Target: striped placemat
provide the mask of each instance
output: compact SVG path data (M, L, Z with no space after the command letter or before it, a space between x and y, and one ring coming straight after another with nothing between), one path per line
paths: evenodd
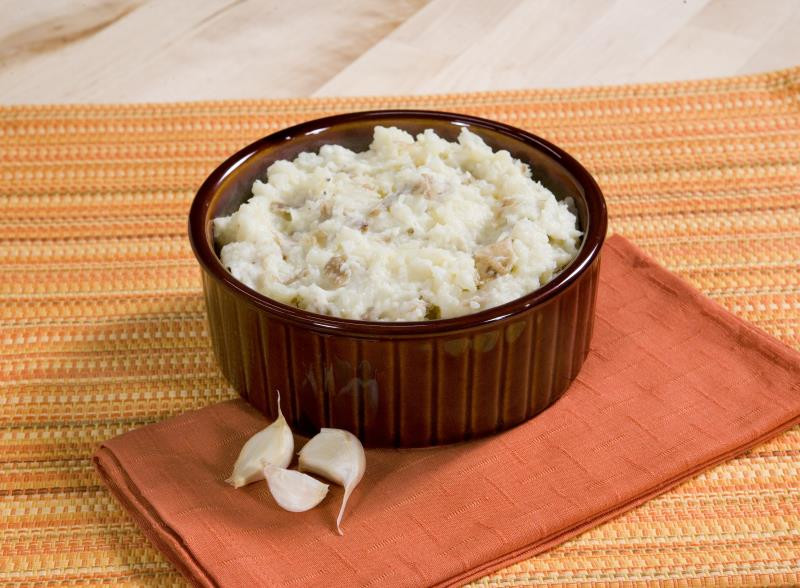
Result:
M0 581L12 584L183 584L180 575L153 549L102 486L91 467L89 456L101 441L135 427L236 395L218 373L208 342L198 269L186 237L187 208L200 181L229 153L258 137L300 121L331 113L366 109L409 107L459 111L503 121L531 130L565 147L595 174L608 199L612 232L620 232L736 314L800 349L800 67L756 76L683 83L429 96L217 102L112 106L4 107L0 109L0 444L2 511L0 518ZM495 573L476 583L496 586L529 584L582 585L800 585L800 427L544 555Z

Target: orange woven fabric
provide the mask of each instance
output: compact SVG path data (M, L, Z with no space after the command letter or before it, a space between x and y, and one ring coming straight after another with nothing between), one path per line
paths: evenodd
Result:
M563 398L536 418L501 434L467 443L417 450L367 450L367 471L350 504L344 536L336 535L333 525L342 493L338 488L319 508L302 514L285 512L269 497L265 482L236 491L224 482L245 440L268 423L242 400L222 403L127 433L105 442L94 458L101 476L150 538L198 586L329 586L332 582L344 586L454 586L550 548L665 491L696 474L800 423L800 355L725 311L650 260L621 236L609 238L603 249L594 338L585 365Z
M608 199L612 231L621 233L733 312L798 349L800 335L800 68L755 76L685 83L438 96L230 102L157 105L0 107L0 414L3 505L0 580L13 583L128 584L182 584L179 574L150 545L99 482L89 458L102 441L127 430L236 396L217 371L207 338L198 270L185 233L188 205L198 184L225 156L255 138L296 122L330 113L382 107L423 107L472 113L524 127L565 147L595 174ZM485 584L645 585L649 583L767 585L800 584L800 427L550 552L478 580Z

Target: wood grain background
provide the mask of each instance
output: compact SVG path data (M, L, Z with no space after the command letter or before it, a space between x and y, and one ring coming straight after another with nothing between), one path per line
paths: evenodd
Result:
M387 0L264 0L167 0L146 2L141 0L0 0L0 103L126 102L334 95L399 94L605 84L724 76L792 66L800 60L800 2L793 0Z

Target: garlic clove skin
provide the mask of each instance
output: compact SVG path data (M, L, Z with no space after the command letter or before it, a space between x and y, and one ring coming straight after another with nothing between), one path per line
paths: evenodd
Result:
M301 450L299 454L299 470L314 473L344 487L344 493L341 507L337 519L337 531L342 536L341 523L346 505L353 490L361 480L365 471L366 461L364 449L358 438L350 432L340 429L322 428L319 434L313 437Z
M280 395L278 391L278 418L266 428L252 436L243 446L233 468L233 472L226 482L237 488L264 479L264 465L269 464L283 468L287 467L292 459L294 448L294 440L289 426L280 409Z
M316 506L324 499L328 492L329 486L304 473L267 464L264 469L264 474L271 494L280 507L288 511L295 512L304 512Z

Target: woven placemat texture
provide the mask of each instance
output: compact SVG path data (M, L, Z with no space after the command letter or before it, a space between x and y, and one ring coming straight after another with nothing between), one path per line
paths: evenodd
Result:
M184 585L180 575L154 550L97 479L89 458L103 440L142 425L236 396L219 374L209 345L198 268L187 241L186 220L190 201L203 178L230 153L256 138L295 123L331 113L378 108L416 107L465 112L524 127L566 148L595 174L608 200L612 232L622 234L736 314L800 349L800 67L756 76L682 83L411 97L238 101L149 105L0 107L0 448L2 507L0 518L0 582L14 584L89 584ZM800 427L548 553L487 576L476 585L532 585L800 585Z

